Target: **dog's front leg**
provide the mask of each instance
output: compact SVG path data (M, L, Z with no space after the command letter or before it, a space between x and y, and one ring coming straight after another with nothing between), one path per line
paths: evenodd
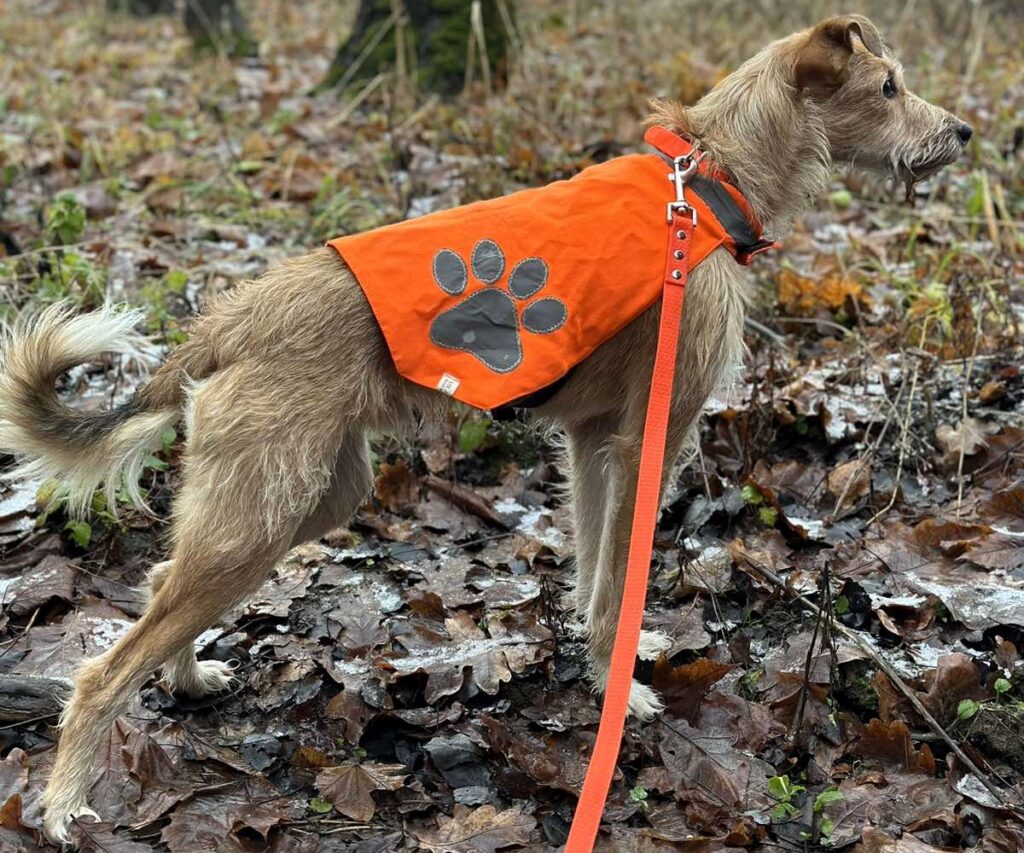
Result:
M621 417L617 415L607 415L565 424L566 444L566 478L569 484L573 515L576 580L571 596L578 620L586 627L600 554L606 532L611 523L610 516L611 496L607 485L612 464L613 438L620 425Z
M588 648L592 677L596 688L603 692L615 639L629 548L643 434L643 412L639 410L633 417L628 418L621 433L611 440L606 487L609 507L602 545L599 550L592 595L585 622L588 635ZM641 719L650 719L663 709L659 695L649 687L634 680L629 699L629 713ZM672 469L684 441L690 423L686 418L671 421L666 441L663 483ZM642 631L638 653L642 659L652 659L670 646L670 639L661 633Z

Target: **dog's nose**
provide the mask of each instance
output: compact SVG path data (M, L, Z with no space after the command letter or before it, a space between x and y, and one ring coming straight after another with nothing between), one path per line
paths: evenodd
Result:
M961 122L957 129L957 134L962 144L967 145L973 134L973 129L968 123Z

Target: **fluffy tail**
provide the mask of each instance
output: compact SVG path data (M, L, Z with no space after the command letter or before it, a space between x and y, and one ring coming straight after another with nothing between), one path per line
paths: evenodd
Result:
M159 445L164 431L178 420L183 396L178 377L166 374L116 409L97 413L83 413L70 408L58 399L54 386L56 379L70 368L89 361L106 352L139 355L146 342L132 330L141 318L141 312L107 307L95 312L75 316L66 304L60 304L2 331L0 338L0 450L18 456L19 466L9 474L16 478L55 479L60 485L54 497L66 497L68 512L80 516L88 510L95 490L103 484L110 511L116 508L115 494L123 483L134 505L145 507L138 481L146 456Z

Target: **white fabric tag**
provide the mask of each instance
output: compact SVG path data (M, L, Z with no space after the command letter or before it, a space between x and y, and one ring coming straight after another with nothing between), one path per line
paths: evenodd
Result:
M460 380L454 376L448 373L443 373L437 385L437 389L448 396L453 396L457 390L460 384Z

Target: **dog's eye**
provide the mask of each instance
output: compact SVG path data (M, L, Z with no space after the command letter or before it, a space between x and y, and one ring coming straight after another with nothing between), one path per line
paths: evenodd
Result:
M882 93L885 98L890 99L894 98L897 93L895 85L892 78L887 78L883 84L882 89Z

